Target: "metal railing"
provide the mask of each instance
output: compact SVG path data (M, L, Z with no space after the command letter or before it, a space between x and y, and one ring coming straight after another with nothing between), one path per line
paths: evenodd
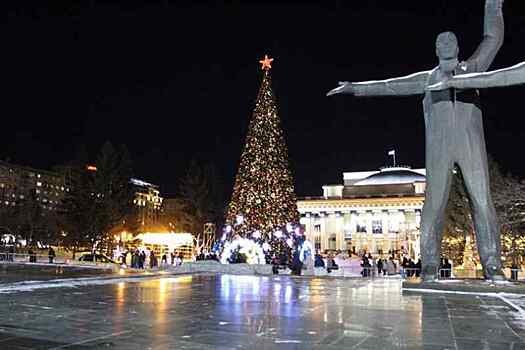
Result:
M98 266L103 266L108 264L98 261L94 262L90 261L82 261L63 256L57 256L51 257L47 254L40 254L18 253L10 253L0 252L0 264L20 263L29 264L36 264L43 265L41 264L52 265L75 265Z

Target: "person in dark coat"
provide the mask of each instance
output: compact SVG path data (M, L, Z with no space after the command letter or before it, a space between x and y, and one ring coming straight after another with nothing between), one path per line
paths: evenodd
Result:
M415 269L415 273L416 277L420 277L421 269L421 261L422 260L418 259L415 265L416 271Z
M298 250L296 250L293 254L291 270L294 275L301 275L302 266L302 262L300 260L300 254Z
M139 267L140 269L144 269L145 267L146 254L145 251L142 251L139 256Z
M320 267L324 268L325 266L324 260L323 260L322 256L318 253L316 253L314 261L314 267Z
M36 263L37 262L36 255L32 249L30 248L28 251L29 258L29 262L34 263Z
M52 264L54 259L56 255L54 250L50 245L48 253L49 263L50 264Z
M370 268L371 266L368 257L365 255L363 255L361 266L363 267L362 273L361 273L363 277L368 277L370 274Z
M156 257L154 251L150 251L149 262L150 268L152 268L156 266Z
M381 258L382 257L379 257L376 264L377 264L377 267L378 275L382 275L381 274L383 271L383 262Z

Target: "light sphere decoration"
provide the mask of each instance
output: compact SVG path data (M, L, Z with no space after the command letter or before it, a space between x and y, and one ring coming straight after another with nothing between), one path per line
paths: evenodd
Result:
M241 215L237 215L236 220L237 225L241 225L244 221L244 217Z

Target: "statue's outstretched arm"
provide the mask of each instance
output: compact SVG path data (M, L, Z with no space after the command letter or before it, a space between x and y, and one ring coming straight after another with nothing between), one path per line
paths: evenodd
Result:
M407 76L377 81L355 82L340 82L338 87L327 93L327 96L338 94L352 94L358 96L403 96L423 94L431 71L424 71Z
M486 0L485 6L484 29L484 33L483 40L473 55L468 60L469 63L474 63L477 72L482 72L487 71L503 43L504 37L504 22L502 9L504 0Z
M436 91L450 88L467 89L476 89L496 87L503 87L507 86L525 84L525 61L512 67L490 72L459 75L447 81L442 82L429 86L427 90Z

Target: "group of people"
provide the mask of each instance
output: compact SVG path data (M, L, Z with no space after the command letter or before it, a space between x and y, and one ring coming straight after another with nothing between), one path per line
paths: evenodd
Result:
M0 261L10 261L10 262L14 261L14 257L15 251L14 245L4 245L0 247Z
M130 267L137 269L144 269L147 267L151 268L151 269L159 267L159 261L157 256L153 250L148 251L139 249L135 249L135 250L123 252L120 257L121 263L127 265L127 255L130 254L131 258ZM176 252L165 252L161 257L161 265L168 265L168 255L170 258L170 265L176 266L180 266L183 261L183 257L182 253L177 254Z
M323 258L319 252L316 252L316 253L314 257L314 267L317 268L326 268L327 272L329 273L333 271L334 270L338 270L339 266L336 262L333 255L329 254L326 259L326 265Z
M211 261L209 260L216 261L220 261L219 257L214 253L202 252L200 252L196 257L196 261Z
M421 272L421 261L419 258L416 263L410 258L405 256L402 261L401 264L401 268L402 266L401 272L403 277L419 277Z

